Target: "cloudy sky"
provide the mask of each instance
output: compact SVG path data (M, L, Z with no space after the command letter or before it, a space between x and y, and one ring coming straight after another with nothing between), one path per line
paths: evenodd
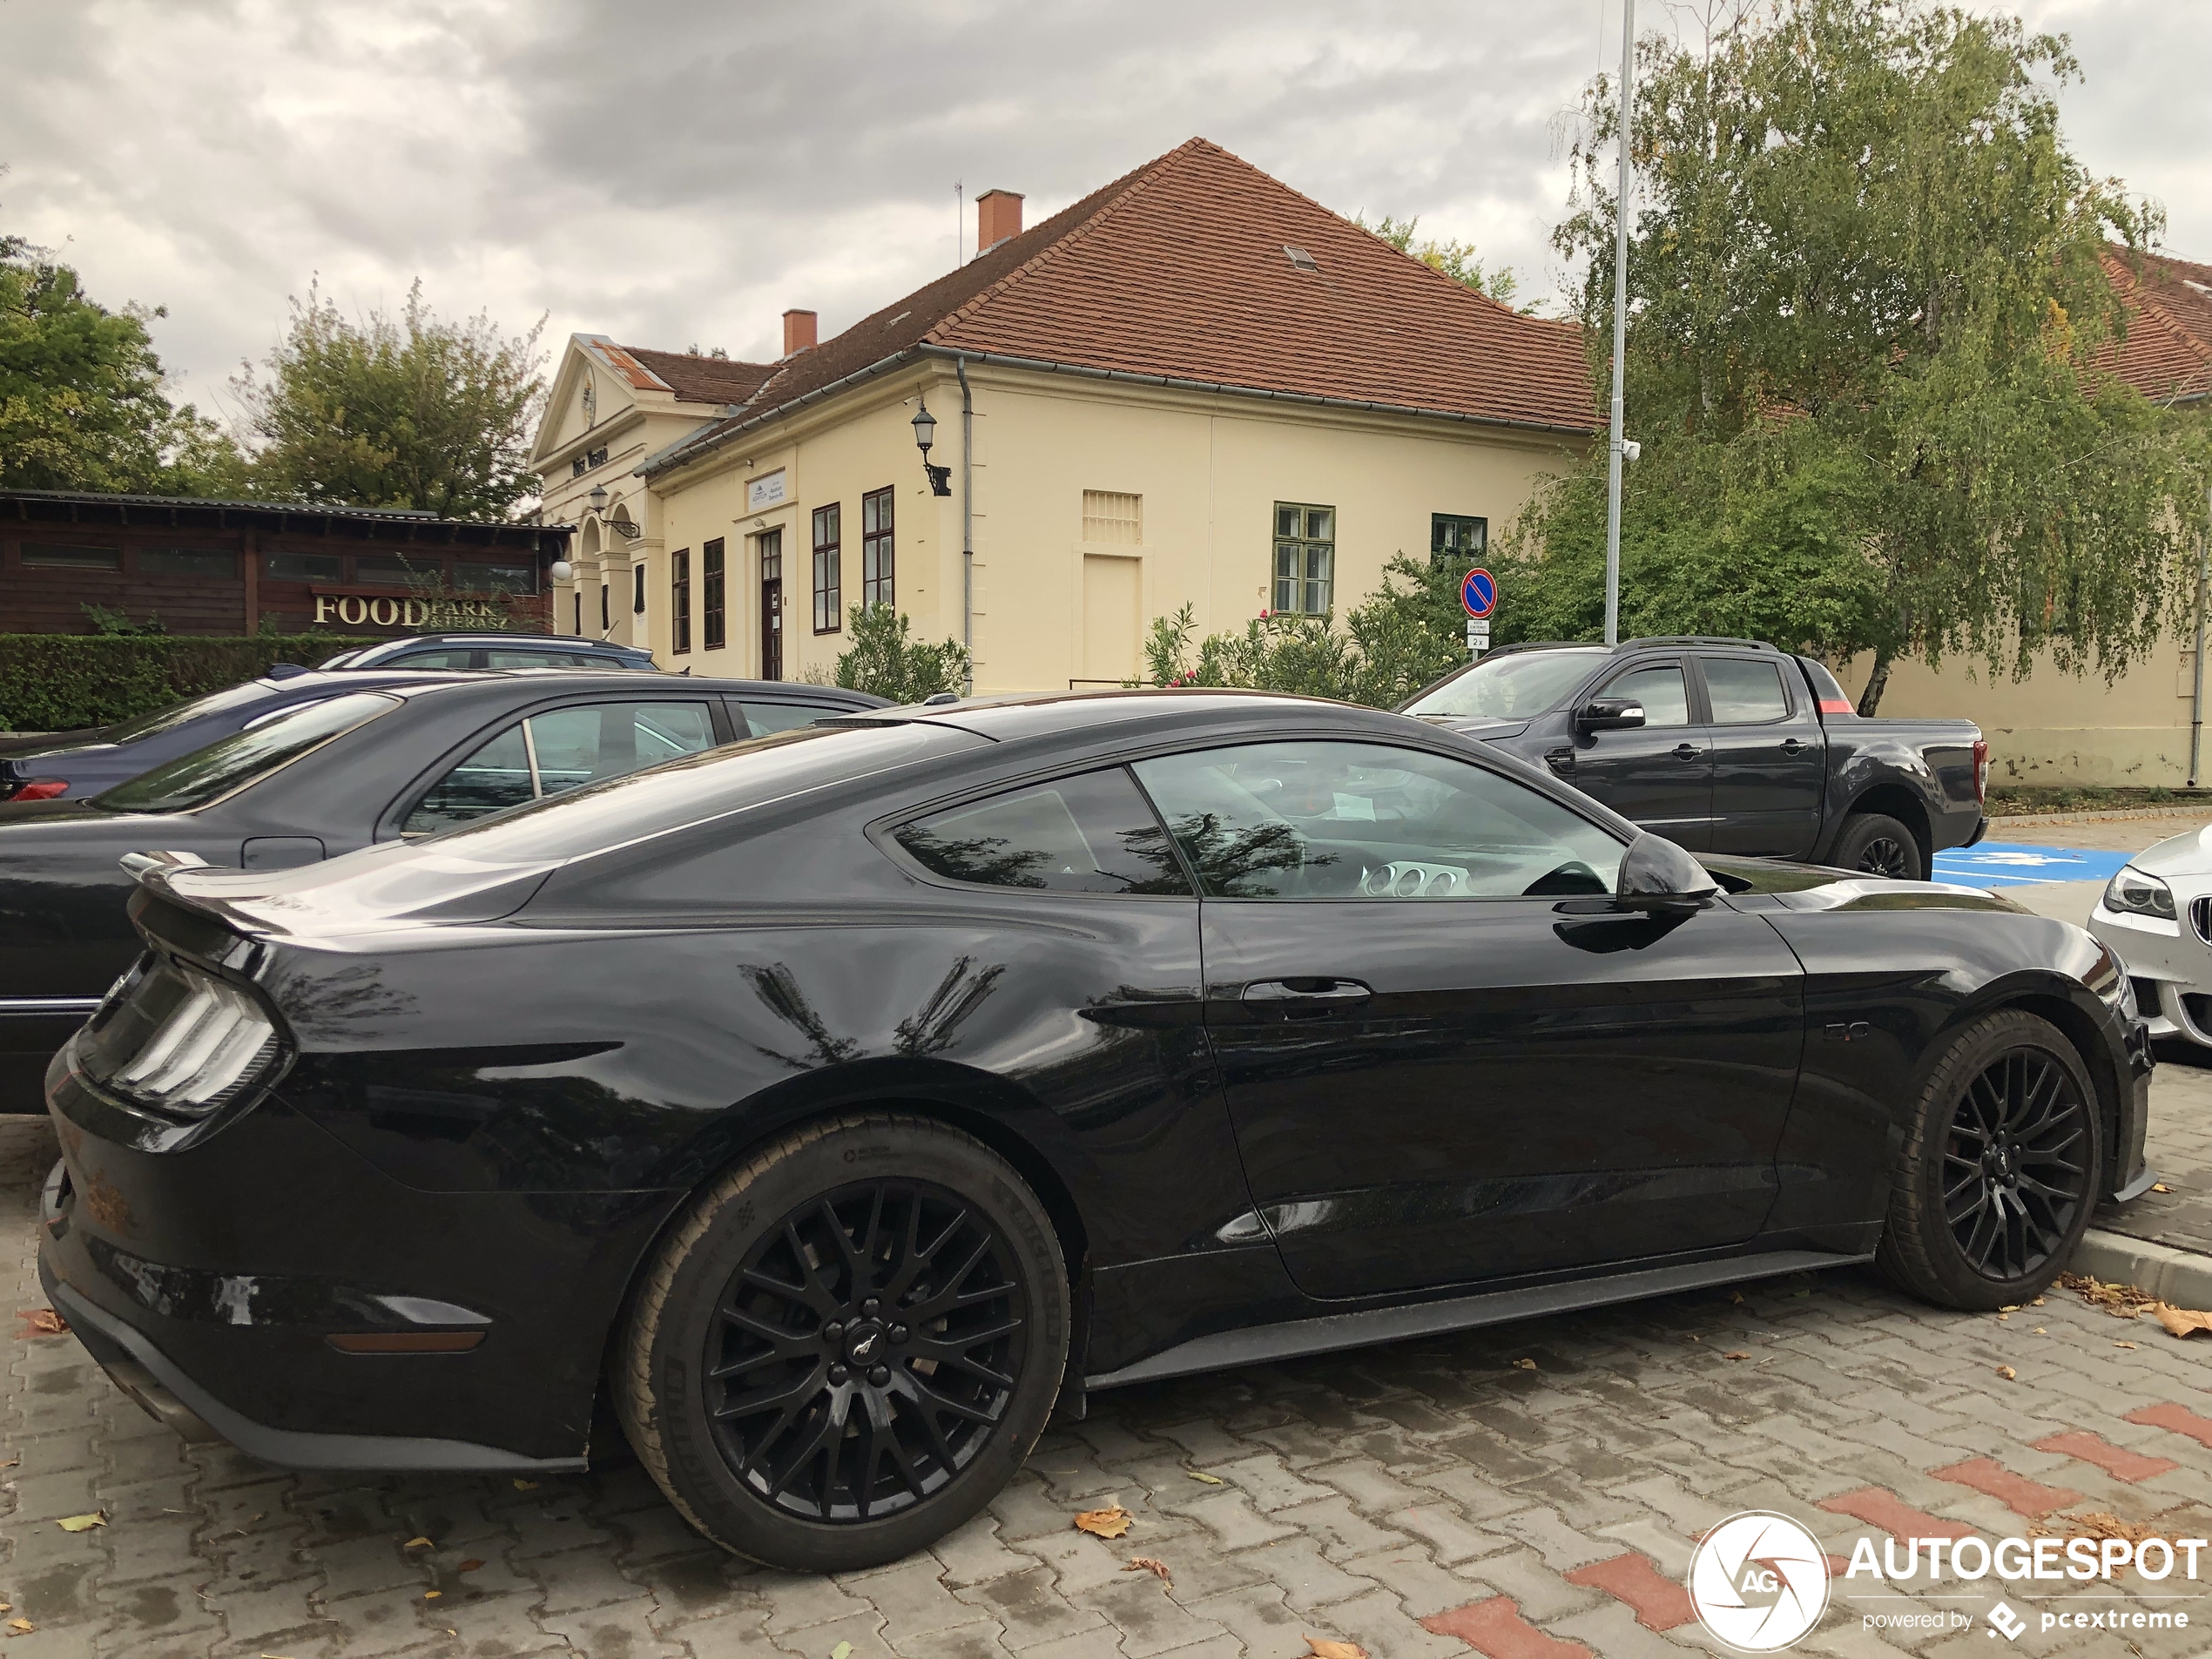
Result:
M739 357L772 357L785 307L818 308L826 335L951 265L955 249L954 187L988 188L1025 192L1030 221L1195 133L1209 137L1341 212L1420 214L1424 233L1460 237L1520 271L1524 297L1563 287L1546 239L1568 190L1563 140L1581 84L1617 51L1621 0L1 0L0 227L61 252L98 299L167 307L154 332L179 396L218 406L239 360L265 354L312 278L348 310L397 305L416 276L441 310L488 313L515 330L545 314L549 345L579 329L659 348L721 346ZM2174 251L2212 260L2212 150L2202 131L2212 13L2205 0L2024 0L2031 22L2071 33L2087 77L2063 101L2072 141L2088 164L2164 202ZM1640 25L1689 27L1689 9L1642 2Z

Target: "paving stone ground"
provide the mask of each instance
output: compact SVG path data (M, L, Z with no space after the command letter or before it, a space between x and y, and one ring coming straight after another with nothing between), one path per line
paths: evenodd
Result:
M1682 1586L1696 1538L1735 1511L1770 1508L1809 1524L1833 1558L1900 1534L2006 1536L2095 1511L2191 1538L2212 1535L2212 1339L2184 1343L2057 1295L2003 1318L1938 1312L1846 1270L1102 1395L1082 1424L1054 1427L991 1510L927 1553L879 1571L835 1579L761 1570L702 1546L625 1454L575 1478L367 1477L272 1469L222 1447L186 1447L118 1393L70 1336L11 1338L0 1419L0 1659L578 1654L604 1659L828 1658L845 1642L851 1659L1294 1659L1310 1635L1357 1641L1376 1659L1633 1659L1718 1647L1691 1618ZM2212 1560L2198 1583L2123 1575L2112 1588L1838 1581L1824 1622L1797 1650L1829 1656L2204 1655L2212 1636ZM33 1270L37 1190L55 1148L43 1120L0 1119L0 1258L13 1264L13 1313L43 1304ZM2189 1630L2041 1630L2043 1613L2186 1611ZM1129 1536L1109 1544L1071 1529L1074 1513L1117 1501L1136 1517ZM1870 1615L1957 1612L1957 1630L1876 1632ZM2000 1593L2028 1628L1994 1649L1985 1620ZM2202 1103L2204 1082L2167 1071L2157 1104ZM98 1510L108 1524L71 1534L57 1520ZM1172 1582L1125 1565L1139 1554L1166 1563Z

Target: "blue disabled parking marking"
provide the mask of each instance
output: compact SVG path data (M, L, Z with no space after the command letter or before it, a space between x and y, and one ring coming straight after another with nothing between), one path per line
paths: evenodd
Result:
M1974 846L1953 848L1937 853L1933 860L1932 880L1974 886L1998 887L2064 881L2107 880L2126 865L2132 855L2123 852L1986 841Z

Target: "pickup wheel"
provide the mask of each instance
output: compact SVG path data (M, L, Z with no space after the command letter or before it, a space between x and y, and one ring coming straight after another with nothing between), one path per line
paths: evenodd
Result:
M1929 873L1919 842L1910 829L1899 820L1881 813L1862 813L1849 816L1831 854L1831 863L1842 868L1899 880L1925 880Z

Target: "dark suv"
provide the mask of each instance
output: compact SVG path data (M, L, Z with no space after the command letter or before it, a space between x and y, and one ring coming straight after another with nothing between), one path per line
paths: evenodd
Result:
M435 634L383 642L339 654L319 665L323 671L399 668L415 670L499 669L543 667L597 670L627 669L651 671L657 668L651 652L641 648L578 637L496 634Z

